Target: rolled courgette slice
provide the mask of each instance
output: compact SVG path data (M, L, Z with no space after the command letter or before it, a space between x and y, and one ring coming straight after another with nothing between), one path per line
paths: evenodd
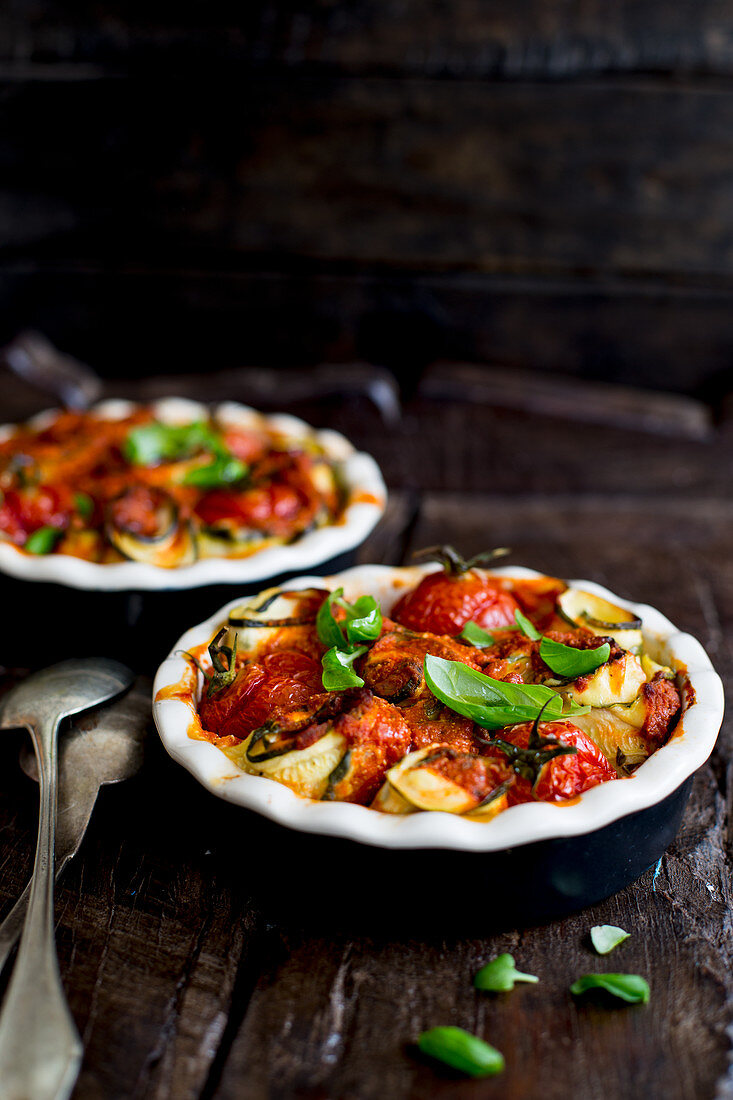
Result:
M441 811L456 814L462 814L476 807L476 800L468 792L448 778L430 769L429 765L423 763L426 758L430 758L437 750L438 746L431 746L411 753L388 771L387 778L389 782L401 796L418 809L432 811Z
M385 781L378 791L371 804L371 808L381 812L396 815L404 815L418 812L418 808L401 795L389 782Z
M585 732L613 766L617 767L620 773L626 775L650 756L649 749L637 726L624 720L625 716L638 722L635 703L629 709L629 713L624 715L624 708L618 706L594 709L583 715L573 716L572 723ZM623 760L623 769L619 764Z
M319 594L317 589L291 590L276 587L265 590L252 598L250 602L230 610L228 621L230 634L236 632L239 637L239 648L253 656L267 650L268 642L284 628L310 626L315 622L317 608L313 608L315 597ZM304 609L303 600L308 600L308 606Z
M557 608L559 613L567 622L576 627L583 627L598 635L612 638L625 650L635 653L641 652L643 641L641 620L625 609L618 606L603 598L575 588L569 588L557 597Z
M592 674L581 677L568 686L562 693L581 706L606 707L616 704L625 704L633 702L637 697L646 681L646 675L638 658L633 653L623 653L600 667Z
M227 528L201 528L196 535L199 557L203 559L215 557L242 558L271 546L282 545L285 540L281 538L265 535L261 532L250 530L234 531Z
M252 735L239 745L224 749L227 755L243 770L249 773L268 777L287 786L302 798L321 799L327 788L329 777L345 754L346 742L342 735L330 730L315 742L303 749L290 751L273 757L252 762L247 756Z
M456 814L474 813L485 820L497 813L506 806L506 788L502 785L479 804L473 794L449 778L432 769L431 765L442 752L450 752L455 756L455 751L444 745L435 744L410 753L387 772L387 781L405 801L420 810L439 811ZM492 813L491 807L494 800L498 803Z
M190 523L181 521L177 507L173 499L161 493L154 513L155 531L150 535L143 535L125 526L121 518L124 514L124 495L113 502L110 508L105 530L108 540L122 556L128 559L165 568L171 568L192 564L196 559L196 546Z

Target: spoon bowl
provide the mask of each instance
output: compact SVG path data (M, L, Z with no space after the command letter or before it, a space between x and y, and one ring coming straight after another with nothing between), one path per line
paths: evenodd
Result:
M117 661L104 658L70 659L34 673L10 691L0 704L0 728L30 727L46 718L62 719L110 701L125 692L132 684L134 677L130 670Z

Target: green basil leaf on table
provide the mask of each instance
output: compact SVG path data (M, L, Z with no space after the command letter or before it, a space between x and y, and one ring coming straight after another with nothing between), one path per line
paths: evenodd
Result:
M603 955L610 953L613 949L629 938L629 933L617 926L604 925L591 927L590 936L593 946L598 954Z
M39 528L29 536L24 545L24 549L28 552L35 555L46 555L52 551L63 533L60 529L50 526L44 526Z
M509 683L494 679L463 664L429 655L424 660L424 673L428 689L449 708L488 729L495 729L537 719L544 706L543 720L549 721L567 718L575 714L585 714L590 709L567 701L544 685Z
M515 620L518 627L526 637L534 641L539 640L542 636L531 621L518 609L515 612Z
M543 637L539 649L540 656L554 673L565 678L573 679L594 671L607 662L610 656L610 646L608 642L596 648L584 650L565 645L556 641Z
M334 646L325 653L322 658L322 665L323 669L322 678L323 687L329 691L335 691L361 687L364 683L363 679L353 670L353 663L355 659L367 651L367 646L353 647L348 650L338 648Z
M639 975L633 974L628 974L608 973L610 974L589 974L582 976L570 986L570 991L575 997L593 990L600 989L628 1003L648 1003L650 996L649 986L645 979Z
M483 1040L459 1027L445 1026L433 1028L421 1034L417 1044L420 1051L472 1077L488 1077L503 1072L506 1063L502 1054Z
M458 640L462 640L477 648L485 648L495 644L495 639L493 635L486 631L470 619L465 625L458 636Z
M507 992L512 990L516 982L538 983L539 977L521 972L516 969L513 956L507 952L498 956L479 970L474 977L474 986L479 990L494 992Z
M241 481L248 473L248 466L235 457L227 455L221 455L208 465L196 467L187 471L183 479L183 484L204 489L210 489L229 486Z

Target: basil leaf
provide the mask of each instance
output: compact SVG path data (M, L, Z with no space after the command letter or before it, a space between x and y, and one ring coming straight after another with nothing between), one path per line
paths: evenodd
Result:
M331 691L362 687L364 683L363 679L355 672L352 666L355 659L367 651L366 645L348 650L344 650L334 647L328 650L322 657L322 681L324 689Z
M582 976L570 986L570 991L573 995L578 996L595 989L600 989L616 997L629 1003L648 1003L650 996L649 985L643 977L633 974L615 974L590 974Z
M94 503L92 499L88 494L81 492L74 493L74 505L75 509L83 519L87 519L91 517L94 509Z
M512 990L516 982L537 983L540 979L533 975L520 972L515 968L513 955L505 952L494 959L479 970L474 977L474 985L477 989L494 992L507 992Z
M343 648L355 643L373 641L378 638L382 628L382 615L377 601L372 596L362 596L353 604L343 599L343 587L331 593L319 610L316 621L316 625L319 638L323 644ZM341 623L337 622L333 614L334 604L346 611L346 619Z
M339 600L339 605L347 611L346 630L348 640L351 644L362 641L374 641L379 637L382 627L382 617L379 605L373 597L367 595L361 597L352 605L343 600Z
M44 526L39 528L29 536L24 545L24 549L28 552L35 555L46 555L52 551L63 533L60 529L50 526Z
M541 657L553 672L565 678L574 679L595 670L607 662L610 656L610 646L608 642L596 648L583 650L571 647L545 637L541 641L539 652Z
M493 635L484 630L473 621L469 620L465 625L461 633L457 636L459 640L463 640L477 648L485 648L494 644L495 640Z
M604 955L609 953L628 938L630 934L617 926L604 925L591 927L590 936L593 946L599 955Z
M515 620L519 628L525 636L534 641L538 640L542 637L541 633L537 630L532 622L518 609L515 612Z
M186 425L169 425L155 421L133 429L128 435L123 446L125 457L135 465L146 466L187 457L201 450L208 449L219 455L222 450L222 445L217 435L202 421Z
M505 1060L501 1053L478 1037L458 1027L448 1026L433 1028L421 1034L417 1044L420 1051L472 1077L488 1077L502 1072L505 1067Z
M208 465L194 468L186 472L182 484L207 489L229 486L242 480L248 474L248 466L236 458L228 455L221 455Z
M544 706L543 720L550 721L588 712L589 708L565 701L559 695L543 685L509 683L491 678L461 663L427 655L424 662L424 673L428 689L449 708L489 730L536 719Z
M334 602L343 596L343 588L339 588L328 596L319 609L316 619L316 626L319 639L325 646L342 648L345 644L345 639L341 628L334 618L332 609Z

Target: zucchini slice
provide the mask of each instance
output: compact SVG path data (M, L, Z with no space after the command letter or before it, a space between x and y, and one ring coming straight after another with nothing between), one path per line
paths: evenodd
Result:
M429 746L407 755L387 773L388 781L403 798L419 809L462 814L476 807L476 801L471 794L449 779L430 769L429 765L423 765L424 758L432 756L441 746Z
M124 558L165 568L171 568L191 564L197 559L196 547L190 523L181 522L176 504L170 497L160 492L158 505L155 510L155 534L145 536L124 526L119 517L124 514L124 494L112 502L105 528L109 541Z
M431 764L440 754L451 753L454 757L460 755L470 758L471 754L457 754L450 746L435 744L408 754L387 772L387 781L403 799L420 810L446 812L456 814L466 814L472 811L483 820L489 819L506 806L506 784L500 785L479 803L475 795L448 777L431 768Z
M588 735L612 765L616 767L622 775L626 775L650 756L650 750L637 727L624 720L622 716L624 708L616 706L610 708L597 708L584 715L573 715L572 723ZM623 767L619 766L623 760ZM630 709L634 709L635 703Z
M228 621L230 635L234 632L238 633L240 650L245 651L254 659L258 653L266 651L270 640L284 628L309 626L315 623L316 613L313 608L316 597L321 594L318 589L289 590L276 587L265 590L253 597L250 602L232 609L229 614ZM324 589L323 598L328 594Z
M240 558L246 557L269 546L282 545L285 540L277 537L264 535L260 532L248 529L237 531L223 528L200 528L196 537L199 557L203 559L215 557Z
M604 664L591 675L581 677L561 692L579 705L595 707L606 707L616 704L625 704L633 702L646 682L646 675L637 656L627 652Z
M569 588L557 597L557 608L559 613L567 622L576 627L583 627L598 635L612 638L625 650L636 653L640 653L643 645L642 622L629 611L614 604L603 598L575 588Z
M322 798L327 788L329 777L342 759L346 749L346 739L331 729L312 744L303 749L290 751L274 757L253 763L246 757L251 736L240 744L223 750L241 769L251 774L265 776L284 784L300 796L318 800Z
M418 808L401 795L392 785L389 781L385 781L382 785L371 803L371 808L381 812L396 815L403 815L418 812Z

